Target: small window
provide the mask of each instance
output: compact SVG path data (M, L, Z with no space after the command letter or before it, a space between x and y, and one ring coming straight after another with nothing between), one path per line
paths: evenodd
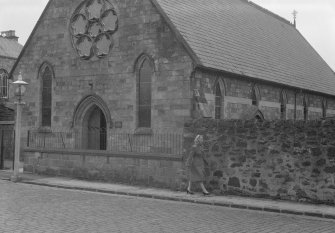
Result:
M0 98L8 98L8 74L6 70L2 69L0 69Z
M325 118L327 117L327 111L328 105L327 100L325 97L322 102L322 117Z
M308 119L308 108L307 99L305 98L307 98L305 95L303 102L303 108L304 120L307 121Z
M42 88L41 103L41 110L42 126L45 127L51 127L51 121L52 113L51 115L52 107L52 81L53 73L50 67L46 66L42 71L41 78Z
M222 105L222 94L221 89L219 83L217 83L215 90L215 119L221 119Z
M281 92L280 101L280 118L283 120L287 119L286 118L286 113L287 103L287 99L286 92L284 91Z
M257 106L258 106L259 102L259 93L258 89L256 85L255 84L252 88L251 97L252 101L252 105Z
M151 126L151 112L152 90L152 80L153 70L150 64L148 59L145 59L141 66L139 71L138 92L138 127L145 127L150 128Z

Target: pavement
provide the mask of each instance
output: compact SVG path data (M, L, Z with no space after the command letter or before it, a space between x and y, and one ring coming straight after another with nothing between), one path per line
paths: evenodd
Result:
M67 189L88 191L92 192L116 194L121 195L135 196L149 198L201 204L219 206L242 209L247 209L257 211L261 211L285 214L292 215L296 215L313 217L331 219L335 219L335 206L316 204L303 203L279 200L274 200L257 198L234 196L221 196L215 195L205 196L199 193L193 195L187 194L184 192L140 186L135 186L123 184L106 183L89 181L75 179L64 177L49 177L23 172L25 173L20 173L20 181L18 182L29 184ZM8 170L0 170L0 180L10 180L10 176L12 175L12 171Z

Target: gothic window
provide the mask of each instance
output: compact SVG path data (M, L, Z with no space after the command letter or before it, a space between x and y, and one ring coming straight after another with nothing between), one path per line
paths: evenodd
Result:
M53 72L50 66L46 65L41 70L40 78L41 76L41 87L42 91L41 100L41 119L42 119L41 123L43 127L51 127L51 123L52 99L52 84Z
M327 111L328 105L327 100L325 97L322 102L322 116L323 118L327 117Z
M8 98L8 74L6 70L2 69L0 69L0 98Z
M152 92L152 82L153 70L150 64L149 59L145 58L139 70L138 85L138 127L151 127L151 112Z
M224 89L224 85L222 81L220 80L218 80L218 81L214 87L215 101L215 115L215 119L222 119L223 117L222 112L223 114L223 107Z
M217 84L215 90L215 119L221 119L221 114L222 102L222 98L221 89L219 85L220 84Z
M305 121L308 120L308 109L307 96L305 96L303 100L303 109L304 119Z
M71 18L70 27L73 45L80 57L87 60L96 60L103 57L106 57L109 53L113 46L113 34L118 30L118 17L114 7L109 0L84 0L78 7Z
M287 119L286 118L287 97L285 91L283 91L281 92L280 101L280 118L283 120Z
M252 101L252 105L257 106L258 106L259 102L259 91L257 86L255 84L252 88L251 97Z

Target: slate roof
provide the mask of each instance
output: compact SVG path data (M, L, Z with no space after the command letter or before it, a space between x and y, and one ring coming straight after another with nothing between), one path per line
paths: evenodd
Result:
M335 74L328 65L319 55L292 24L267 10L245 0L154 0L152 1L182 37L195 56L200 66L229 72L263 80L323 93L335 95Z
M14 40L11 40L0 36L0 56L10 58L18 58L19 55L23 47L23 46Z

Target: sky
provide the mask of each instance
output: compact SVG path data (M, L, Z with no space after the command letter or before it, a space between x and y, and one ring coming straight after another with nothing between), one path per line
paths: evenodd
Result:
M251 0L255 3L292 22L293 22L293 17L292 13L295 9L297 12L297 28L306 39L322 57L335 72L335 0ZM0 0L0 31L15 30L21 44L25 44L38 19L49 0Z

